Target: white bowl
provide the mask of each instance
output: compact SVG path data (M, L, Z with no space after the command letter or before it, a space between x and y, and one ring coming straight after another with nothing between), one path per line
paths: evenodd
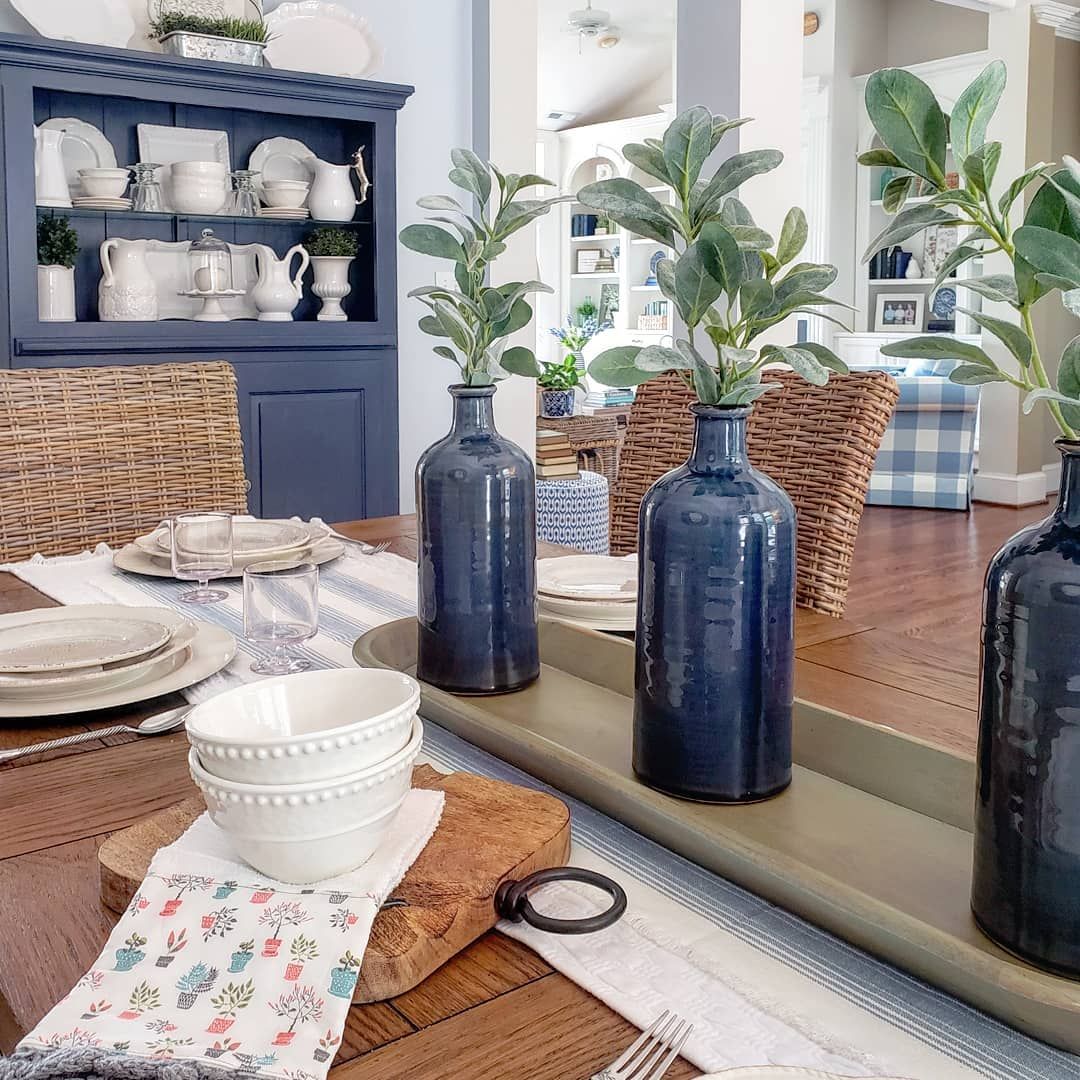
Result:
M264 185L262 193L262 201L269 206L281 208L290 207L300 208L308 196L309 184L298 188L281 188Z
M280 881L303 884L319 881L353 870L373 855L411 786L412 766L421 749L423 730L419 717L413 719L412 736L406 746L391 758L371 769L332 780L300 785L251 785L222 780L204 771L194 747L189 752L189 767L195 783L201 789L212 820L228 835L238 855L258 871Z
M172 201L174 210L180 213L201 214L215 214L222 209L226 201L227 193L222 181L213 179L204 180L192 177L174 176L172 182Z
M79 170L79 175L83 190L89 196L101 198L116 198L122 196L127 187L130 177L129 170L116 169L92 168Z
M195 176L207 179L219 179L223 180L228 170L225 164L215 161L183 161L174 163L170 167L173 176Z
M194 708L187 718L188 737L207 773L222 779L255 784L294 784L314 782L366 770L400 751L410 739L413 719L420 703L420 686L406 674L380 669L344 668L282 676L249 684L225 692Z
M300 189L308 190L311 186L310 181L282 179L274 179L270 180L264 180L262 184L263 188L280 189L291 189L295 190Z

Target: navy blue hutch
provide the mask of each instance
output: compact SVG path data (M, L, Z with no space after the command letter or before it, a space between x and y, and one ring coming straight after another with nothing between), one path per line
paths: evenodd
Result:
M7 346L2 363L12 367L59 367L227 359L236 370L252 512L260 516L318 515L329 521L392 514L398 511L397 355L395 177L395 115L412 92L411 87L201 61L11 35L0 35L3 167L0 171L0 202L5 241L0 267L0 321ZM80 252L76 270L78 321L69 324L37 321L33 125L52 117L77 117L98 127L113 144L120 165L139 161L136 124L147 123L227 131L234 169L246 166L251 151L263 140L279 135L302 140L319 158L343 164L362 145L373 190L349 227L358 231L361 252L352 267L352 294L344 301L348 322L315 322L319 301L307 291L291 322L98 322L99 245L109 236L181 241L197 238L206 226L229 242L267 244L281 256L318 222L84 210L37 210L69 216L80 237Z

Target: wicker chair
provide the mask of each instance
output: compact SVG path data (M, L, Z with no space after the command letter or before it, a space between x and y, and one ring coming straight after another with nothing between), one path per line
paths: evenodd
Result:
M617 476L619 451L622 435L617 420L610 417L575 416L564 418L549 418L540 416L537 421L538 429L558 430L569 435L572 449L577 453L579 467L585 470L597 472L605 476L610 485L614 485Z
M897 383L882 371L831 377L826 388L813 387L789 371L768 371L767 379L780 382L784 388L761 397L754 407L748 430L749 453L754 465L784 487L797 509L797 604L838 617L844 613L855 540L877 451L898 397ZM670 373L640 386L633 406L612 502L611 553L623 555L637 548L639 506L645 491L664 473L684 462L691 449L694 422L688 408L694 397L680 376Z
M67 369L0 371L0 446L4 457L0 475L0 562L26 559L38 552L49 555L77 553L99 542L125 543L156 526L164 518L182 510L211 509L246 512L246 488L234 373L229 363L217 362Z

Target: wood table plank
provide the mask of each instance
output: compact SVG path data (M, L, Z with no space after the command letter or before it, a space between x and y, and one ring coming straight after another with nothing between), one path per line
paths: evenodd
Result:
M464 1080L574 1080L592 1075L614 1060L638 1035L638 1030L562 975L551 974L334 1069L335 1080L387 1080L404 1076L412 1080L446 1080L452 1076ZM701 1072L678 1059L666 1075L665 1080L685 1080Z

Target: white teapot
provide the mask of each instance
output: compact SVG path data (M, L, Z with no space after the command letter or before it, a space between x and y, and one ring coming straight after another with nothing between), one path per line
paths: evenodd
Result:
M258 279L250 294L258 311L258 321L291 321L293 311L302 297L302 278L309 264L309 254L302 245L295 245L280 260L269 246L260 244L254 246ZM290 269L295 255L300 255L301 260L296 275L290 275Z
M327 221L351 221L355 215L356 207L366 201L371 184L367 176L363 159L364 147L360 147L354 154L352 164L338 165L313 157L306 160L315 173L308 199L308 205L313 219ZM355 170L359 179L359 199L357 199L350 175Z
M111 238L101 243L100 254L103 276L99 285L99 318L103 321L156 321L159 316L157 289L147 264L146 253L157 241L142 239L134 240Z

